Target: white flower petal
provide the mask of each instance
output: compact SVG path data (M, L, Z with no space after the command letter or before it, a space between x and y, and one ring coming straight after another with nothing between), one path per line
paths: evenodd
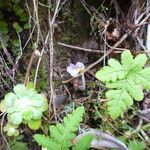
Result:
M70 76L77 77L79 75L79 71L75 70L72 70L70 74L72 75Z
M67 68L67 72L71 74L71 76L76 77L78 76L80 72L84 70L85 68L84 64L80 62L77 62L76 65L72 64L70 64Z
M84 64L81 62L77 62L76 65L78 67L85 68Z
M74 64L70 64L67 68L67 72L71 74L71 72L75 67L75 65Z

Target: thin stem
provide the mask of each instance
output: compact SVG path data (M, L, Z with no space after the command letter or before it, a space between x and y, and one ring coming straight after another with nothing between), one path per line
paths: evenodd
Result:
M84 73L81 74L82 80L82 90L84 91L86 88L85 82L85 78Z

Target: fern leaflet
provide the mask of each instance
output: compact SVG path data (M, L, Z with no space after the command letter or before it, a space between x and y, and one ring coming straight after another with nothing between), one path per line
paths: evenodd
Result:
M46 137L42 135L36 134L34 137L37 142L45 148L45 147L49 150L68 150L72 145L71 141L76 137L75 133L78 129L78 126L82 119L84 112L84 107L80 107L78 108L71 113L73 114L68 114L63 120L64 123L61 124L61 123L56 124L56 126L52 125L49 127L50 133L51 134L50 137Z
M91 143L93 139L93 135L91 134L87 134L81 138L75 145L75 147L73 147L73 150L88 150L90 147Z

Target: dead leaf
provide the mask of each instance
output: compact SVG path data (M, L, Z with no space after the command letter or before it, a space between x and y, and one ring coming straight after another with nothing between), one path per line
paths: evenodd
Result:
M150 109L144 109L146 110L141 110L137 112L137 115L147 122L150 122Z
M92 142L91 143L91 148L99 149L110 148L115 148L121 150L128 150L127 146L122 142L116 138L108 134L96 129L93 129L89 128L91 129L87 129L82 133L80 134L75 138L73 142L76 143L81 138L87 134L92 134L94 138Z

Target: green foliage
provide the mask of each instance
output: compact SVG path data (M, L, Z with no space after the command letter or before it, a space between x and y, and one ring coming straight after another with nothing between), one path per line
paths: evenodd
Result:
M28 150L27 144L23 142L20 141L23 139L23 135L22 137L21 135L17 137L13 140L9 142L10 148L12 150Z
M88 134L84 136L76 143L75 147L73 147L73 150L85 150L89 149L90 146L93 139L93 135L92 134Z
M20 19L20 21L26 21L28 19L26 14L24 10L22 9L20 5L16 4L14 4L13 7L13 11L15 12L16 16L18 16Z
M0 30L4 35L8 34L8 26L6 22L6 21L1 19L0 22Z
M35 130L39 128L41 124L41 122L42 112L46 111L48 107L47 101L45 97L41 94L38 94L36 90L32 89L27 89L23 84L19 84L15 86L14 85L13 91L15 92L11 92L7 94L6 93L4 100L1 101L0 106L0 111L7 113L8 124L4 127L4 131L8 133L6 134L9 136L13 136L11 135L17 136L19 133L17 129L20 123L28 124L28 125L30 128Z
M34 135L34 138L39 145L42 145L43 148L47 148L49 150L69 150L70 147L73 146L72 141L76 136L75 133L78 129L78 126L82 119L84 112L84 107L80 107L78 108L71 113L73 114L69 114L63 119L63 123L58 123L54 126L55 125L51 125L49 128L50 132L50 136L46 137L47 136L38 134ZM91 136L89 135L83 138L85 139L79 142L78 141L79 146L75 146L74 149L75 150L77 150L81 144L83 145L82 149L80 147L80 150L84 150L89 146L89 143L87 142L91 142Z
M128 145L128 149L131 150L145 150L146 148L146 144L142 141L143 142L139 142L135 140L131 141L130 141Z
M16 33L21 33L26 32L26 30L30 29L31 26L29 25L28 18L28 14L26 10L26 7L24 7L25 3L23 1L19 0L1 0L0 3L0 31L3 35L3 38L7 45L7 43L10 43L6 46L12 51L13 55L17 56L20 55L20 43L16 42L20 40L18 40L18 34Z
M21 27L16 21L14 24L13 22L13 27L16 31L17 32L19 33L22 32L23 29Z
M106 66L99 70L96 74L97 79L105 83L107 88L113 89L106 92L106 97L110 100L107 102L108 110L108 111L111 117L115 119L116 118L122 114L126 109L133 105L133 99L137 101L141 101L144 97L143 90L144 89L150 90L150 67L144 68L144 66L147 60L147 58L145 54L140 54L134 58L133 57L130 52L130 51L127 50L122 53L121 58L121 63L114 59L110 59L108 62L108 66Z

